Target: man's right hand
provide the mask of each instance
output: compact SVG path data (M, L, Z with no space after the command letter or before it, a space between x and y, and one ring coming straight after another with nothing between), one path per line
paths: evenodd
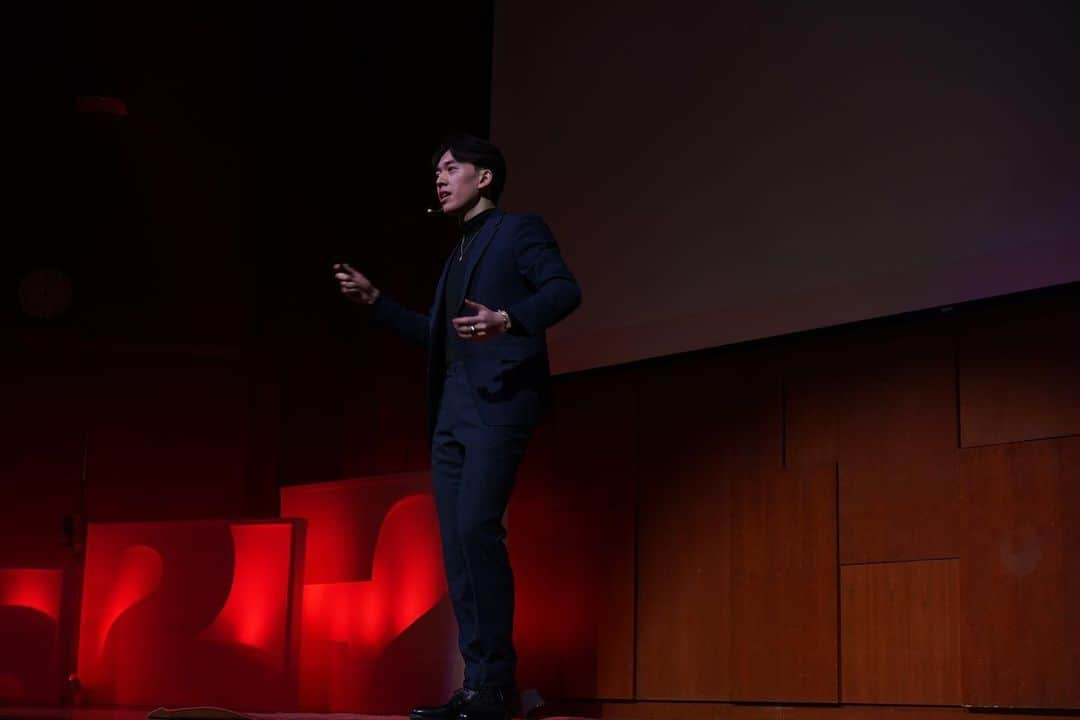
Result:
M361 304L372 304L379 297L380 291L372 285L366 277L346 263L334 264L334 277L338 281L342 294L351 301Z

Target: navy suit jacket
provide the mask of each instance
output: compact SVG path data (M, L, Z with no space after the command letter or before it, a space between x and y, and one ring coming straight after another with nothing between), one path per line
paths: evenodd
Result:
M433 435L444 379L445 334L448 314L452 317L474 314L464 304L465 297L495 310L504 309L511 315L511 331L485 341L464 341L460 345L465 371L477 398L481 417L487 425L533 425L538 421L546 396L550 375L545 330L569 314L581 303L581 293L576 280L563 260L554 237L542 219L534 214L508 213L495 208L467 251L463 297L450 300L453 307L446 307L445 288L447 270L458 256L451 253L436 288L433 304L427 315L409 310L382 294L373 306L373 320L428 348L428 438Z

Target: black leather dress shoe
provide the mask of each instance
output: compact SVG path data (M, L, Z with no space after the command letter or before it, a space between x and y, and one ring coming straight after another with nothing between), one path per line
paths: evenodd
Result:
M457 720L511 720L514 694L512 688L504 688L488 686L478 689L457 714Z
M409 715L410 720L456 720L460 711L477 693L475 691L464 688L460 688L454 692L446 704L435 706L419 706L412 709Z

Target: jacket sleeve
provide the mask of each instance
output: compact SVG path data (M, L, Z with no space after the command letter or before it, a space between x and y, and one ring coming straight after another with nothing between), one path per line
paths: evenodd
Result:
M429 339L429 315L416 312L406 308L384 294L380 294L378 298L372 306L372 320L375 324L392 330L403 337L427 348Z
M581 304L581 291L575 278L561 256L556 242L548 226L537 215L525 215L522 220L515 239L515 258L518 271L533 291L529 297L507 308L512 320L511 334L532 335L540 333L568 315Z

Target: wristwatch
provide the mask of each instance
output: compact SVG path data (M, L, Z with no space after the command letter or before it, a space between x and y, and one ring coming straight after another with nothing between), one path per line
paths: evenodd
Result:
M512 325L511 319L509 313L505 310L496 310L496 314L500 315L502 318L504 323L503 332L506 332L510 330Z

